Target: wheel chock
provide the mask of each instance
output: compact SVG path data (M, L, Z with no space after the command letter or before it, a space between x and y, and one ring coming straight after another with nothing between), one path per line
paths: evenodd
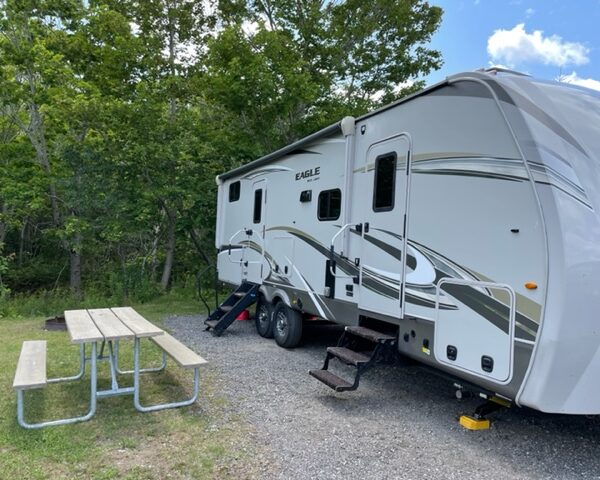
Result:
M465 415L461 415L459 421L460 425L469 430L485 430L490 429L491 424L489 419L481 418L476 418L471 416Z

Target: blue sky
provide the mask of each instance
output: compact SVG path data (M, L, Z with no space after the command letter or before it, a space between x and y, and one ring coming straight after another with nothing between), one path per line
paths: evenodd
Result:
M427 83L431 84L457 72L495 65L502 65L546 79L555 79L561 74L563 80L600 90L600 0L430 0L430 3L442 7L444 11L441 27L433 38L431 46L441 51L444 59L444 67L426 78Z

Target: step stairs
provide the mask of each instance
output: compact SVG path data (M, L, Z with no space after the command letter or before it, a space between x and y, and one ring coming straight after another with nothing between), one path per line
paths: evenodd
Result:
M211 313L205 321L206 330L210 330L215 336L219 336L234 322L238 315L251 305L257 301L259 285L254 284L247 282L243 282L219 307Z
M352 391L358 388L361 375L376 364L384 359L391 351L395 351L398 337L360 326L350 326L345 329L336 347L328 347L324 364L321 369L310 370L309 374L337 392ZM349 381L340 377L329 370L329 364L332 359L336 359L345 365L355 368L355 376L353 380ZM369 349L365 350L366 345Z

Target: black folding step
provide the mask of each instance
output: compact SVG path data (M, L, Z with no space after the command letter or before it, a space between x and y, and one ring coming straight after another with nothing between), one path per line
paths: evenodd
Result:
M210 320L206 319L204 323L210 328L214 328L219 322L219 320Z
M333 389L337 392L352 390L353 385L345 380L327 370L310 370L309 374Z
M345 331L351 334L365 339L374 342L378 343L393 342L396 340L396 336L391 335L376 331L365 327L357 326L346 326Z
M211 313L205 321L206 330L211 330L214 335L220 336L226 328L230 326L241 312L251 305L256 302L258 294L259 285L254 284L247 282L243 282L236 291L231 294L216 310Z
M361 353L349 349L344 347L328 347L326 351L332 355L332 356L341 360L348 365L352 365L357 366L360 364L366 363L369 361L370 357Z
M358 388L361 375L378 362L385 360L396 347L397 336L358 326L346 327L336 347L328 347L323 367L317 370L310 370L309 374L337 392L356 390ZM355 377L353 383L341 378L328 370L330 361L336 358L344 364L356 369ZM372 345L370 352L364 353L366 343Z

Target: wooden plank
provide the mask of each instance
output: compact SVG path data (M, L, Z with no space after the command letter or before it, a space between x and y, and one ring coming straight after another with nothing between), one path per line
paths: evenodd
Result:
M151 340L159 346L183 368L191 368L203 365L208 363L205 359L200 356L167 333L166 332L162 335L151 337Z
M98 341L102 341L104 338L102 334L95 325L87 310L68 310L64 312L65 314L65 319L67 327L72 343L85 343Z
M163 330L146 319L131 307L115 307L111 309L114 314L134 333L136 337L149 337L164 334Z
M18 362L13 384L13 388L17 390L22 390L44 387L47 385L46 368L46 341L42 340L35 341L24 341Z
M102 309L89 309L88 311L92 319L106 340L129 339L134 338L134 333L108 308L104 308Z

